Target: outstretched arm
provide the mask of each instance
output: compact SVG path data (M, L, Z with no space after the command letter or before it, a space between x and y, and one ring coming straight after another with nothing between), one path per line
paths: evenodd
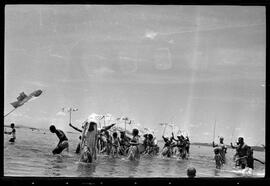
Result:
M166 139L163 135L162 137L165 142Z
M260 162L260 163L265 164L265 163L260 160L259 160L255 158L253 158L254 160Z
M10 134L8 135L12 134L12 132L8 132L4 131L5 134Z
M108 130L116 124L115 122L114 124L112 124L108 126L107 126L100 130L102 132Z
M218 145L214 143L214 142L213 140L212 145L213 147L217 147Z
M82 130L77 128L78 127L73 126L70 122L69 125L69 126L76 130L76 131L81 132L82 132Z
M172 131L172 140L177 141L178 141L178 140L174 138L174 135Z
M233 146L232 142L231 145L231 146L234 150L236 147L237 146Z

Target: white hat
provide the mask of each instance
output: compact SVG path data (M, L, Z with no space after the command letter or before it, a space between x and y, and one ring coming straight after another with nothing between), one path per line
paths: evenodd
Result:
M87 119L87 122L93 122L97 124L98 122L98 121L97 117L100 116L95 113L93 113L89 115Z

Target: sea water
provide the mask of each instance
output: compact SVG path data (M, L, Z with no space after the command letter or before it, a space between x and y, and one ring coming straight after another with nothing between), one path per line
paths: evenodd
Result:
M255 160L253 175L243 174L243 171L234 169L234 163L232 160L235 150L229 148L226 155L227 159L227 164L220 170L215 169L213 147L193 145L190 146L190 156L188 160L184 160L175 158L163 158L159 156L151 157L142 155L139 161L132 161L128 160L124 157L114 158L104 155L98 155L96 162L88 164L79 162L79 155L74 152L79 141L79 137L80 133L66 133L69 140L69 152L64 151L61 155L53 155L52 151L58 143L58 138L47 130L33 130L25 128L18 128L16 131L16 143L9 143L9 135L4 135L4 176L28 177L121 177L125 178L132 177L138 178L153 177L175 177L183 178L187 177L186 172L187 168L191 166L196 168L197 172L196 177L218 177L222 178L227 177L264 177L265 173L265 166ZM254 151L254 157L265 162L265 152ZM159 143L161 149L163 144Z

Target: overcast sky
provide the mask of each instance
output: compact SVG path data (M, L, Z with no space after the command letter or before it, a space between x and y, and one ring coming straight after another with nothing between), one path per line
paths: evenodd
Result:
M52 122L58 127L66 131L71 130L68 126L68 116L58 114L62 107L75 107L80 109L72 114L72 122L77 126L93 112L101 114L110 113L116 117L126 116L145 127L156 129L156 135L160 138L164 128L158 124L164 122L173 122L181 129L187 131L192 141L211 142L213 138L213 126L216 119L216 141L218 136L225 136L225 144L242 135L248 144L255 145L265 144L265 68L266 26L265 11L264 7L246 6L140 6L130 5L108 6L86 6L10 5L5 7L5 88L4 113L12 110L11 102L15 101L20 92L30 93L41 88L44 92L39 98L27 103L5 118L5 124L14 123L36 127L47 128ZM172 130L167 127L166 136Z

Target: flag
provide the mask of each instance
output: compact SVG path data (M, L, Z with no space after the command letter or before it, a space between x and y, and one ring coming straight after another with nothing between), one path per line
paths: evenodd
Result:
M128 117L122 117L122 120L127 120L125 121L129 120Z
M78 111L78 109L76 108L62 108L62 112L67 112L74 111Z
M34 97L38 97L42 92L42 90L37 90L33 92L28 96L29 95L27 95L23 92L22 91L18 97L17 96L17 101L10 103L15 109L20 106L21 106L28 101Z
M175 125L173 124L169 124L167 125L173 128Z
M21 101L27 97L27 95L23 92L21 93L20 94L17 98L18 101Z
M100 115L96 117L100 120L106 117L104 115Z

